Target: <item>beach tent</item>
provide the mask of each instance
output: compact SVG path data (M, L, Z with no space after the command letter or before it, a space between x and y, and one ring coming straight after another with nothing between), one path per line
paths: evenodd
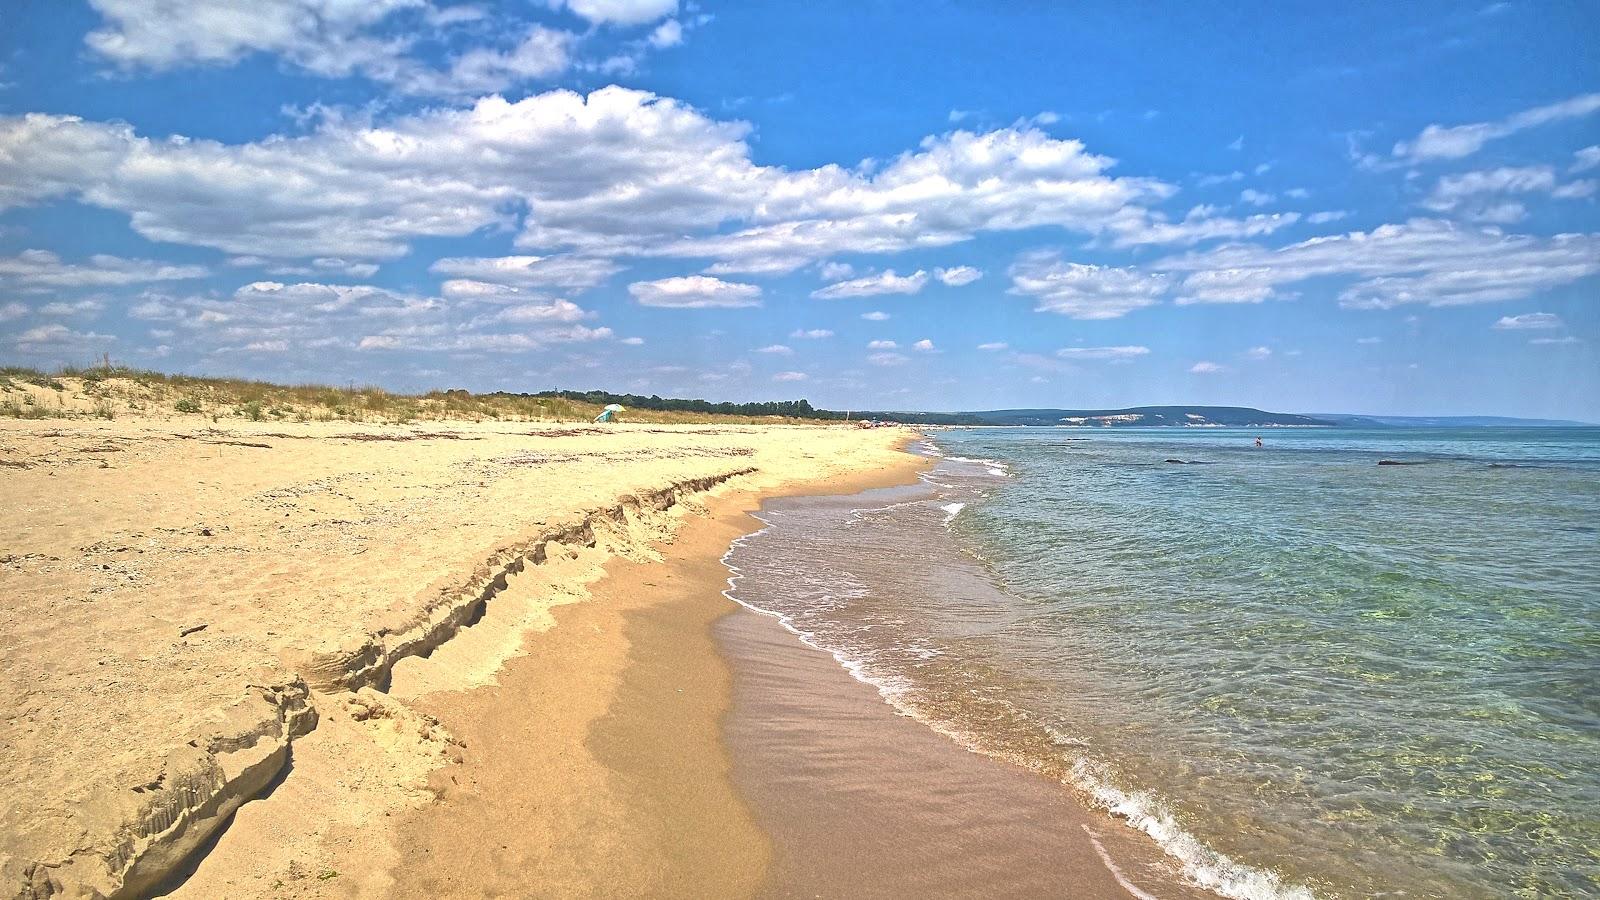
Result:
M608 404L603 410L594 420L595 423L611 422L615 414L625 410L622 406L615 404Z

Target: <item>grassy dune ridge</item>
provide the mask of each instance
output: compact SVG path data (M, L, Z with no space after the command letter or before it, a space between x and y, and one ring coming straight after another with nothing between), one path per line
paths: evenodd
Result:
M401 424L419 421L534 421L573 422L593 420L603 406L567 398L472 393L458 389L403 395L376 386L286 385L244 379L171 374L112 365L83 368L65 367L54 372L18 367L0 367L0 417L35 419L133 416L143 418L243 419L257 421L340 421ZM679 411L629 409L622 416L627 421L653 423L818 424L813 420L774 416L745 416Z

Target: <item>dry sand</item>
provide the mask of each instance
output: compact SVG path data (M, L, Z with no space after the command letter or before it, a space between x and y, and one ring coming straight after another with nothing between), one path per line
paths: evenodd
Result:
M173 887L175 896L387 896L450 882L450 868L409 870L431 839L455 850L467 844L492 854L495 833L464 814L452 845L449 827L410 831L407 810L443 808L451 816L451 785L498 803L496 783L537 762L566 793L551 793L543 811L557 814L549 826L506 797L498 814L534 828L569 829L593 837L593 847L520 844L519 852L482 871L512 877L529 859L578 879L622 820L617 839L631 847L648 845L661 819L616 813L644 802L631 793L669 761L689 758L682 796L662 801L720 838L744 836L750 852L715 860L671 858L632 874L646 894L675 885L685 866L720 866L734 888L757 873L764 846L715 763L715 729L684 729L681 753L627 738L616 709L669 710L644 696L664 685L634 633L645 618L664 616L682 638L710 641L694 616L710 615L702 597L626 588L617 603L565 607L582 613L573 626L547 631L564 604L585 598L603 563L619 556L642 564L676 529L684 510L724 491L764 491L902 463L903 433L843 428L727 427L356 426L347 424L232 424L217 429L173 422L0 421L0 885L8 896L138 896ZM686 693L683 721L703 721L726 703L726 671L713 662L681 674ZM561 715L514 720L495 714L494 699ZM500 749L584 749L568 758L519 757ZM566 645L562 654L536 652L542 638ZM526 895L526 886L504 881L500 895ZM588 661L589 669L553 668L555 660ZM493 895L484 879L466 894Z

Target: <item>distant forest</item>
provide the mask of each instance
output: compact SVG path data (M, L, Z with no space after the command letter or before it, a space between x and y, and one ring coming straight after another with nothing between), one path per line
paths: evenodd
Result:
M821 420L844 420L848 414L842 412L816 409L805 399L784 401L749 402L745 403L713 402L701 399L663 398L655 395L617 394L601 391L565 391L557 390L528 395L514 395L562 399L597 404L619 404L626 408L665 411L675 411L750 416L774 416Z

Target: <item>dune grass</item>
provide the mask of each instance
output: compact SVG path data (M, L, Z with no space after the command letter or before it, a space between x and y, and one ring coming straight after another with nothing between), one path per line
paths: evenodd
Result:
M188 376L105 364L88 367L67 367L51 372L19 367L0 367L0 418L115 418L122 415L169 418L240 419L250 421L341 421L396 424L423 421L510 421L587 422L599 414L602 406L569 399L502 394L477 395L463 390L435 391L419 394L394 393L377 386L288 385L238 378ZM807 420L629 409L618 419L625 422L703 424L773 423L778 422L817 424Z

